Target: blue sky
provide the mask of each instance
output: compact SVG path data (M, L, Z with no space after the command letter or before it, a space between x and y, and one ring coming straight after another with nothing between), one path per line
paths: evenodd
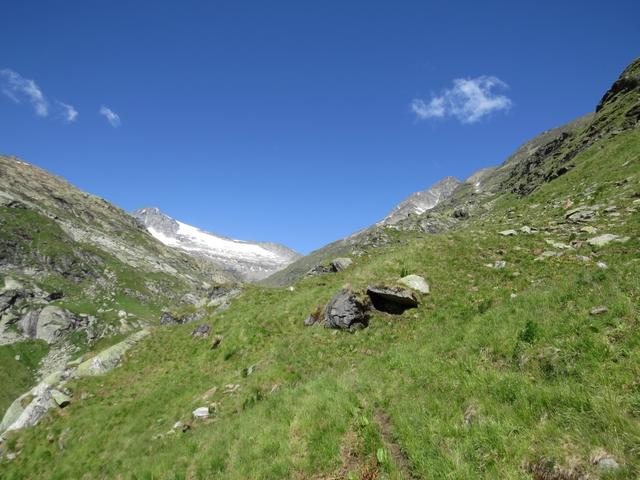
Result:
M640 55L640 2L538 1L534 2L262 1L103 2L91 1L39 2L4 2L0 19L0 152L15 155L62 176L83 189L106 198L126 210L155 205L182 221L235 238L277 241L305 253L377 221L411 192L424 189L448 174L464 178L480 168L502 162L517 146L541 131L559 125L593 109L602 94L631 60Z

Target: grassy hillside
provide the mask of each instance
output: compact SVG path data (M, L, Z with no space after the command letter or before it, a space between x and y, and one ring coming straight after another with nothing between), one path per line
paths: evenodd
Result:
M511 192L493 197L490 211L473 217L449 233L387 232L392 241L361 256L345 272L300 280L293 290L250 287L229 309L204 321L223 338L219 348L211 349L211 339L192 338L193 325L157 329L130 353L124 365L107 375L67 384L74 396L70 407L54 411L36 427L9 435L3 447L13 458L0 461L1 478L227 478L231 479L312 478L587 478L637 478L640 474L640 334L638 329L640 289L640 204L640 130L633 128L590 144L572 159L573 168L521 199ZM352 334L302 325L302 320L346 284L359 291L372 283L393 283L405 272L422 274L431 285L431 294L422 298L420 307L398 316L375 313L368 328ZM574 224L564 219L569 207L590 206L595 217L589 224ZM585 241L606 232L631 239L594 248ZM191 420L191 410L212 404L216 412L208 421ZM497 232L526 225L537 230L533 233L504 237ZM605 471L602 458L613 459L619 467ZM176 421L182 421L191 429L171 431ZM603 314L590 314L598 305L607 307ZM497 260L507 261L505 268L491 268ZM597 228L597 233L582 231L585 225Z

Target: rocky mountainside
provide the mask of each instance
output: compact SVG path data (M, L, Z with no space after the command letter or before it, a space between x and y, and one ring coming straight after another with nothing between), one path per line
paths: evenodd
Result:
M93 244L72 240L55 221L11 197L0 210L2 250L9 274L1 273L0 313L10 332L22 338L0 348L0 402L6 412L0 426L0 478L10 480L28 478L130 478L329 479L502 478L529 480L640 479L640 389L638 379L640 352L640 58L624 71L592 114L534 138L497 168L488 168L470 177L430 210L404 217L392 225L376 225L304 257L273 276L292 283L286 289L248 285L229 303L228 296L237 286L221 285L190 290L184 275L199 279L198 269L171 274L132 267ZM120 337L100 339L71 361L47 354L47 349L68 338L70 348L96 334L96 328L109 320L105 306L126 325ZM143 321L166 295L168 303L192 298L192 309L163 314L161 325ZM39 370L35 388L28 372ZM141 229L145 241L160 243Z
M140 221L153 236L167 246L173 247L194 256L207 259L248 281L260 280L282 269L302 256L298 253L282 245L263 242L251 242L232 239L209 233L171 218L156 208L142 208L132 213L133 217Z
M186 314L197 306L219 301L219 286L236 283L236 277L209 262L198 259L164 245L153 237L130 215L106 201L82 191L60 178L14 157L0 156L0 347L13 354L4 358L0 370L0 410L28 387L63 365L73 356L79 356L98 345L107 345L120 336L159 322L164 308Z
M451 196L454 191L462 183L454 177L447 177L423 191L413 193L408 198L397 205L378 225L394 225L412 215L419 215L433 208L444 200Z
M393 242L394 234L389 228L433 233L455 229L466 224L470 217L479 216L491 210L496 197L502 194L510 193L522 196L530 194L542 185L565 174L576 166L571 159L598 141L613 137L636 127L640 118L640 58L628 66L598 104L595 112L587 114L565 125L545 131L524 144L497 167L484 168L461 182L452 177L447 177L426 191L414 194L392 210L391 214L378 224L332 243L307 255L264 280L263 284L269 286L280 286L287 285L299 279L316 266L327 262L337 256L358 256L371 249Z

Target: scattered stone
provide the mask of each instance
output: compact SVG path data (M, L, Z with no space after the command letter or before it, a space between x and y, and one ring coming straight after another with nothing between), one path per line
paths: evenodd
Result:
M597 233L597 228L596 228L592 226L585 226L580 229L580 231L584 233L593 234Z
M601 261L600 261L596 263L596 266L601 269L607 269L608 267L606 263Z
M211 329L211 327L210 326L206 324L202 324L194 329L191 334L192 336L202 338L207 337Z
M368 286L367 293L373 305L377 310L393 314L400 314L408 309L418 307L418 300L410 290L398 287L376 286Z
M586 262L590 262L591 260L592 259L588 256L582 255L576 255L576 259L580 261Z
M355 293L346 289L340 291L330 300L325 309L324 324L325 328L348 329L357 324L367 327L368 325L368 318L367 305L357 297Z
M517 232L515 230L511 229L507 230L501 231L498 233L503 236L513 236L517 235Z
M418 275L410 274L400 279L398 282L403 285L419 292L423 294L430 294L430 288L428 284L424 278Z
M596 211L586 206L581 206L566 212L565 217L568 220L575 223L587 222L592 220L595 217Z
M186 424L185 424L181 421L176 421L172 428L173 431L177 431L186 432L190 429L190 425Z
M335 258L331 263L331 265L335 271L335 272L339 272L344 270L348 268L354 262L349 258Z
M591 315L597 315L602 314L608 312L608 308L605 306L598 306L591 309L590 312Z
M71 401L71 397L63 393L58 390L52 389L51 392L51 397L56 404L61 408L64 408L69 405Z
M599 449L591 454L590 459L591 463L599 468L604 471L612 471L617 470L620 466L616 460L614 456L607 452L603 449Z
M176 317L168 311L164 311L161 313L160 320L160 324L163 325L176 325L181 323L181 321Z
M204 419L208 418L210 413L209 411L209 407L200 407L195 409L192 413L193 417L196 419Z
M562 256L562 252L550 251L544 251L533 261L541 261L547 258L557 257Z
M564 243L555 241L556 240L549 239L544 240L547 244L559 249L572 249L573 247Z
M520 229L521 232L527 234L531 234L533 231L534 230L530 227L525 225L526 226L522 226Z
M614 241L618 242L623 243L629 240L629 237L621 237L617 235L613 234L604 234L597 237L592 238L586 241L589 245L599 247L605 246L610 243Z
M507 263L506 261L502 260L496 260L493 265L493 268L498 269L502 269L506 267Z

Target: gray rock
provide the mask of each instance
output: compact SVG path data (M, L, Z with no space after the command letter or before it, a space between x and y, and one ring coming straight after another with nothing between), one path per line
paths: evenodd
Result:
M197 337L207 337L211 329L211 327L210 326L206 324L202 324L194 329L191 334L192 336Z
M51 397L56 404L61 408L64 408L69 405L71 401L71 397L58 390L52 388L51 393Z
M193 417L197 419L204 419L208 418L210 413L208 407L200 407L195 409L192 413Z
M4 286L2 290L3 291L11 290L16 291L20 291L24 290L24 285L20 282L10 277L6 277L4 280Z
M587 222L592 220L595 217L596 213L593 209L585 206L581 206L573 209L566 212L565 217L568 220L575 223Z
M37 325L36 338L44 340L49 344L54 343L60 339L64 331L72 329L74 325L74 316L68 311L56 306L47 306L40 312Z
M500 235L505 236L513 236L517 235L517 232L515 230L511 229L507 230L506 230L499 232Z
M163 325L175 325L180 324L182 323L179 318L175 316L171 313L167 311L163 311L161 314L160 319L160 324Z
M346 289L339 292L330 300L325 309L324 322L324 326L328 328L343 329L350 329L357 324L364 326L368 326L368 318L367 305L362 301L351 291Z
M602 314L608 312L608 308L605 306L598 306L591 309L590 312L591 315L597 315Z
M410 274L400 279L398 282L403 285L424 294L430 294L430 288L428 284L424 278L420 276L414 274Z
M610 243L614 241L618 242L623 243L629 240L629 237L621 237L617 235L611 234L604 234L597 237L592 238L586 241L589 245L599 247L605 246Z
M53 344L59 342L65 333L80 328L85 328L89 329L93 324L94 319L91 317L79 317L60 307L49 305L40 310L34 310L26 313L19 322L24 335L30 338L45 340L49 344Z
M331 265L336 272L339 272L344 270L348 268L354 262L349 258L335 258L331 263Z
M72 374L73 377L79 378L89 376L101 375L111 370L119 365L122 357L126 351L149 334L149 330L142 330L133 334L123 341L114 345L99 353L95 356L81 363Z
M418 301L413 292L407 289L398 287L378 286L368 286L367 293L373 305L377 310L393 314L400 314L408 309L418 307Z

